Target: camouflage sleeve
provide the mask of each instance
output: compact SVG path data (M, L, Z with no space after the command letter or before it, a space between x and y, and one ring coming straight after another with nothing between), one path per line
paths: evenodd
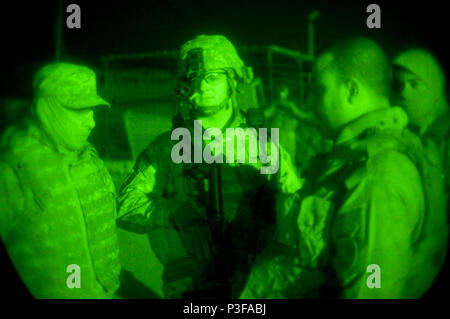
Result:
M0 173L2 177L0 184L0 235L3 240L7 236L8 230L14 228L14 223L17 212L23 211L25 204L25 198L19 181L14 171L4 162L0 162Z
M162 161L158 161L152 156L157 150L148 149L139 156L135 165L125 182L119 195L119 210L117 224L121 228L138 233L145 233L152 229L160 227L169 227L173 226L170 220L171 216L181 204L173 199L169 200L163 196L169 177L165 174Z
M0 184L0 235L10 259L23 282L34 298L49 299L82 299L111 298L110 294L106 293L97 281L90 270L89 262L83 257L77 260L75 254L81 253L77 250L73 251L70 247L61 245L45 231L52 227L49 223L36 222L35 216L40 216L42 212L37 210L33 204L34 198L29 190L24 188L15 171L7 164L0 161L0 173L2 177ZM70 274L65 271L70 261L81 260L76 262L81 268L81 289L69 289L66 283Z
M316 274L303 269L298 265L296 250L294 249L297 238L297 218L300 206L298 191L302 187L303 181L297 174L295 167L292 163L288 153L280 146L278 160L279 168L277 173L269 176L269 180L274 186L275 192L276 227L274 236L270 241L262 253L257 257L251 270L249 278L243 290L240 295L241 299L268 298L298 298L307 292L311 283L315 283ZM309 278L307 282L303 280Z
M277 224L276 235L275 239L280 243L290 246L295 245L297 231L296 224L297 217L299 213L300 204L300 200L298 192L301 188L304 182L304 180L300 178L294 165L288 153L280 145L279 150L279 171L275 176L271 177L275 179L274 184L275 182L276 195L275 199L276 203Z
M293 163L291 158L288 152L280 145L279 148L280 155L279 158L280 163L279 172L278 182L279 184L278 188L280 189L282 193L289 194L295 194L302 186L304 181L300 178L297 170Z
M407 290L409 268L415 263L412 247L414 231L424 213L424 195L418 170L410 160L402 154L395 151L379 154L367 163L367 176L352 193L338 212L333 225L332 239L335 247L335 252L332 257L332 263L342 287L341 298L404 298ZM380 275L380 288L369 287L368 278L374 270L379 265ZM371 282L376 285L375 276Z
M258 256L257 260L252 268L249 278L239 298L244 299L279 299L318 298L316 287L322 284L326 277L319 271L305 268L300 265L297 253L293 248L276 242L271 242L262 253Z

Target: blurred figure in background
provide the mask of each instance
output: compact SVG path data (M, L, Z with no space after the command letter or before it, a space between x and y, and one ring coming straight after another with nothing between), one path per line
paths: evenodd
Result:
M279 98L265 109L264 114L268 127L279 128L280 132L280 143L289 154L297 169L300 175L309 168L311 159L319 152L323 149L323 139L317 127L317 122L316 118L312 112L307 112L300 109L293 101L289 99L289 88L283 85L278 88Z
M442 164L445 176L448 199L450 170L450 150L449 146L450 138L450 114L446 92L446 81L444 73L436 58L429 52L419 49L413 49L400 53L393 61L393 74L394 80L393 85L392 104L403 107L406 111L409 118L409 126L414 132L420 136L426 149L431 161L435 161L439 160Z
M95 124L93 115L95 106L111 106L96 93L96 74L87 67L66 63L53 63L43 67L36 73L33 83L33 98L31 106L31 118L25 118L21 124L6 130L2 140L3 146L0 157L0 168L2 179L0 185L0 234L9 256L23 282L35 298L112 298L119 285L120 266L118 262L118 248L115 222L116 212L116 199L114 186L107 170L91 144L87 140Z

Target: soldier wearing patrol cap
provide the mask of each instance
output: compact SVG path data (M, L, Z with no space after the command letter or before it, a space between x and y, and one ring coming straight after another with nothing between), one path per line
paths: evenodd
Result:
M140 156L121 190L118 226L133 232L147 233L153 250L164 267L163 276L165 298L193 297L239 297L244 288L251 269L254 265L256 256L275 238L278 216L287 215L294 206L297 191L301 185L300 179L296 176L288 155L280 149L280 164L278 174L260 175L261 163L185 163L175 164L171 158L171 151L175 141L171 141L171 132L166 132L156 138ZM180 71L176 91L180 101L179 114L173 119L173 128L183 127L193 132L193 120L202 120L203 128L219 128L222 132L226 128L248 127L245 116L247 105L239 98L252 79L251 69L245 66L230 41L221 35L201 35L181 46Z
M118 288L120 268L118 261L118 248L115 224L116 209L114 184L102 161L87 139L95 124L93 114L95 106L111 106L96 93L96 74L87 67L66 63L53 63L43 67L36 73L33 83L32 117L13 129L3 139L6 145L1 152L0 170L2 176L0 198L0 234L9 256L24 283L35 298L110 298Z

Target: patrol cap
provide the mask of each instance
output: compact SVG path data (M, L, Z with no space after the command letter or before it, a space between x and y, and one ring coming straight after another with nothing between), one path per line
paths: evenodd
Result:
M78 109L103 105L110 107L110 104L100 97L97 93L96 76L93 70L84 66L67 63L53 63L45 66L38 70L33 80L33 93L35 99L50 97L55 97L63 106L74 109Z
M242 78L244 70L244 63L241 59L232 43L225 37L221 35L199 35L194 39L187 42L182 46L180 54L181 56L180 73L189 77L194 73L203 71L205 72L220 69L225 69L229 68L233 69L238 76ZM194 58L190 57L194 54Z

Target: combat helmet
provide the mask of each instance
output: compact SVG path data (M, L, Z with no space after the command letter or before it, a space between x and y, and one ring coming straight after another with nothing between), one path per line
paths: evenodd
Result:
M203 73L219 70L226 71L229 85L231 89L231 99L234 107L238 107L235 100L238 84L243 83L250 83L253 78L253 73L251 68L246 66L240 57L232 43L225 37L221 35L199 35L194 39L187 42L181 47L178 72L178 78L176 90L177 95L182 99L182 109L183 107L183 101L189 103L188 99L193 93L190 84L191 79Z

